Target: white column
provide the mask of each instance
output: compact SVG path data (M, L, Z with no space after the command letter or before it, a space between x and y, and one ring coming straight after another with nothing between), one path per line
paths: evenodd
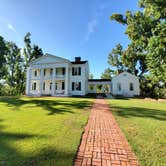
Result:
M65 69L65 95L68 95L68 88L69 74L69 70L68 63Z
M44 69L42 67L40 70L40 76L39 89L39 94L42 95L43 87L43 82L44 76L43 78L44 74Z
M30 66L28 69L27 67L26 80L26 95L30 95L31 85L31 73L32 75L31 71Z
M56 95L55 94L55 82L56 72L56 68L54 66L53 71L52 75L53 73L52 78L52 96Z

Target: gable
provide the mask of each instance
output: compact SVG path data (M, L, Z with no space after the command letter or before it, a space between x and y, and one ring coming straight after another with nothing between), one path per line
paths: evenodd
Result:
M52 55L48 54L45 54L45 55L31 62L30 65L36 65L43 64L52 63L56 63L69 62L67 59Z
M112 78L114 80L126 80L130 79L137 80L138 78L138 77L130 73L126 72L123 72L118 75Z

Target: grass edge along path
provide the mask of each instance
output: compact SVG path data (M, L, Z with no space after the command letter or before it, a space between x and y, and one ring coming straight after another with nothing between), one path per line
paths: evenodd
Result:
M79 143L84 126L87 121L92 103L94 99L78 98L53 98L49 97L39 98L17 97L0 97L0 165L5 166L43 165L58 165L62 166L68 165L72 165L73 160Z
M140 162L141 166L161 166L166 165L166 154L165 156L166 148L166 131L166 102L150 101L149 101L142 99L110 99L106 101L110 104L110 106L111 110L117 121L119 125L137 156Z

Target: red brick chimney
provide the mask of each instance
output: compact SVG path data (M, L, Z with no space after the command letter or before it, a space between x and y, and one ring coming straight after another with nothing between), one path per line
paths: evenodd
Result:
M75 57L75 62L80 62L81 61L81 57Z

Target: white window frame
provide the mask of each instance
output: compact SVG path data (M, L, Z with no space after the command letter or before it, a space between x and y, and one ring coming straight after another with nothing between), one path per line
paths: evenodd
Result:
M80 81L76 81L78 82L72 82L72 91L82 91L82 82ZM74 85L74 86L73 87L73 85Z
M33 82L32 85L32 90L35 91L36 91L37 87L37 82Z
M131 81L129 84L129 89L130 91L134 91L134 85Z
M117 89L120 93L122 90L122 88L121 83L117 83Z

